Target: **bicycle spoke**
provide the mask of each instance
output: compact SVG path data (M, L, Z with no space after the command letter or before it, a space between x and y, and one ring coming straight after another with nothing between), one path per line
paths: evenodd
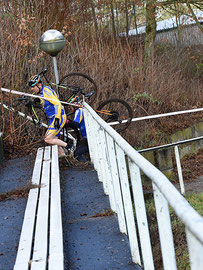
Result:
M82 102L84 98L87 103L92 104L94 101L96 97L97 93L97 87L95 83L89 76L82 73L71 73L69 74L64 76L60 82L59 85L64 87L62 88L59 88L59 94L60 100L68 102L69 101L70 103L70 98L74 98L74 96L78 96L78 101L76 102ZM67 105L66 112L67 113L71 112L70 111ZM65 87L67 88L65 89L63 88Z

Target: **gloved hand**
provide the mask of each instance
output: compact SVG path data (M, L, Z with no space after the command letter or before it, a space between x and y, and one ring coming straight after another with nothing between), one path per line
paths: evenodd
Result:
M32 102L30 98L26 98L28 99L25 99L25 106L27 107L31 107L32 106Z
M79 128L80 126L78 125L80 124L72 120L68 119L66 121L66 125L71 128Z
M33 102L34 106L34 107L38 108L42 108L42 105L40 101L40 98L34 98Z
M40 103L40 98L34 98L34 104L39 105Z
M58 129L60 128L60 119L59 118L55 118L54 125L55 128Z

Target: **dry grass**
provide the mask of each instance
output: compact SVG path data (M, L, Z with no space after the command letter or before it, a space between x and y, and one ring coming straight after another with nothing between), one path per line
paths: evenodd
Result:
M192 182L196 180L197 180L197 178L203 175L203 149L202 149L197 152L198 153L188 155L184 157L181 161L182 170L184 182ZM177 176L177 166L174 166L175 169L174 170ZM178 178L177 181L178 183Z
M66 47L57 57L60 78L69 72L74 71L78 71L89 74L95 81L98 85L99 93L94 108L102 101L109 98L116 97L124 99L132 106L134 113L134 117L201 107L203 103L202 86L202 48L181 48L178 50L170 46L164 47L158 46L152 59L148 62L144 62L143 42L133 42L129 40L124 40L118 39L117 43L108 36L102 34L96 41L94 32L90 33L80 25L77 29L72 28L72 35L68 36ZM30 76L46 66L50 69L49 76L54 81L53 65L51 57L40 52L38 40L41 34L41 29L35 25L40 19L39 17L31 18L31 15L21 13L22 17L7 16L2 22L2 40L1 53L2 87L28 92L27 81ZM200 114L171 117L171 118L141 122L132 124L130 130L123 134L130 143L138 148L159 144L165 136L165 134L171 133L177 130L190 125L202 118ZM16 116L2 108L1 115L0 128L7 139L4 143L10 147L30 145L30 139L22 140L23 130L19 128ZM1 101L7 104L11 104L13 96L9 95L1 94ZM64 34L68 34L68 30Z
M27 198L30 190L31 189L40 187L38 185L34 185L30 183L27 184L27 185L8 192L2 193L0 193L0 201L10 200L18 198Z

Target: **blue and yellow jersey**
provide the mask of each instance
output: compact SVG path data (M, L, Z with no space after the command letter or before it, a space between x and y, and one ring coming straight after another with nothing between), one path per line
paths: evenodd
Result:
M83 138L87 138L86 129L85 125L84 116L83 110L84 109L80 108L76 110L74 120L76 122L79 124L79 128L80 128L81 135Z
M66 122L66 115L64 109L63 109L59 100L55 92L55 91L48 87L43 85L43 86L40 92L40 96L46 98L44 99L40 99L42 105L45 112L45 113L49 119L49 122L48 131L50 131L54 136L59 137L61 129L62 129ZM59 128L55 128L54 124L55 118L59 118Z
M48 118L51 118L55 116L56 118L60 118L62 111L63 110L60 102L55 92L55 91L48 87L43 85L43 86L40 92L40 96L45 98L45 99L41 99L41 103ZM49 99L47 101L46 97L47 98Z

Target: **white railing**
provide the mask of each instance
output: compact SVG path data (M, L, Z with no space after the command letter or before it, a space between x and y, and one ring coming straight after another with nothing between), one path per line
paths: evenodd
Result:
M161 149L171 148L174 147L174 150L176 162L178 174L179 184L180 182L180 188L181 194L185 195L185 188L183 178L182 170L181 166L181 162L179 152L178 145L180 145L184 144L198 141L203 140L203 136L202 136L194 138L185 140L172 143L158 146L148 148L140 150L137 151L140 153L145 153L143 152L153 151Z
M190 258L190 265L192 270L196 270L203 269L203 219L190 205L185 199L163 174L132 147L112 128L98 116L92 108L86 103L84 103L85 109L85 117L90 155L95 168L97 170L99 179L103 184L105 194L109 196L110 205L113 211L117 214L120 231L128 235L133 263L143 265L145 270L151 270L155 269L153 257L143 192L140 170L142 170L152 181L155 204L163 263L164 270L173 270L177 269L174 245L168 203L176 214L184 223L187 237L187 242ZM136 217L133 213L135 208ZM138 230L136 229L136 223Z

